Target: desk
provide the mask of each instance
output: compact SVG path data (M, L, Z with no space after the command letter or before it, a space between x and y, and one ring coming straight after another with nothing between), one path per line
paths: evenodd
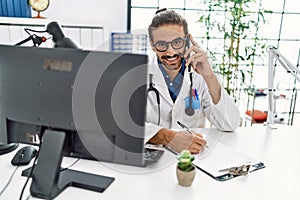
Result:
M222 133L219 139L220 142L229 145L242 152L265 163L266 168L254 172L247 176L242 176L223 182L219 182L213 179L199 170L197 170L196 176L192 186L186 188L178 185L175 173L176 160L173 154L166 152L158 163L150 165L145 168L118 165L86 160L81 160L74 165L71 169L109 176L115 177L115 180L103 194L71 187L68 188L55 199L59 200L72 199L88 200L93 199L109 200L128 199L134 200L137 199L151 200L155 199L174 200L189 199L223 199L234 200L277 199L300 200L300 133L295 127L278 127L275 131L261 125L261 127L239 128L234 133ZM19 168L11 183L0 199L18 199L22 187L26 179L25 177L21 177L21 172L29 166ZM0 157L0 189L2 189L15 168L10 165L10 161L16 151ZM77 160L72 158L64 158L63 163L63 168ZM205 129L202 131L211 135L218 134L218 131L213 129ZM30 181L25 191L23 198L24 200L29 194ZM31 197L28 199L36 199Z

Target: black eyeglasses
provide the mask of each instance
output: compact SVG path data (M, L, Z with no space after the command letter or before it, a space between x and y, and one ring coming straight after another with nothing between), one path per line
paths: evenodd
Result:
M180 37L178 38L177 38L169 42L163 41L159 41L157 42L153 45L157 51L162 52L166 51L168 48L170 43L173 49L181 49L185 44L185 39Z

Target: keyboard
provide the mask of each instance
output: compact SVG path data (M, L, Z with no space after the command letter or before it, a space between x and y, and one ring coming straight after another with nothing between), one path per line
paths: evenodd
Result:
M157 162L160 158L164 152L164 150L156 149L149 148L145 148L145 150L144 157L147 162Z

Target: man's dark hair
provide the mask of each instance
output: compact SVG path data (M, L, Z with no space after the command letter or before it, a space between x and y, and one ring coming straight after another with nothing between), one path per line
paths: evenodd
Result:
M148 31L151 42L153 39L152 31L162 25L168 24L172 24L179 25L183 26L185 34L186 36L188 33L188 25L186 20L179 14L172 10L168 10L165 8L161 9L156 11L156 15L153 18L151 23L148 28Z

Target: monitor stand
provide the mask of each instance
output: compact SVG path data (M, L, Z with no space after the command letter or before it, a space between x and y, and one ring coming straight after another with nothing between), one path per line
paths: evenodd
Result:
M99 192L103 192L114 180L114 178L67 169L61 169L60 165L63 157L62 152L63 147L65 138L65 133L63 132L48 130L46 130L43 137L43 142L40 148L38 155L38 160L37 164L33 168L33 172L31 172L32 168L28 168L22 172L22 176L30 176L32 173L32 181L30 189L30 192L33 197L43 198L48 199L52 199L62 192L66 187L71 186L77 187L94 191Z

